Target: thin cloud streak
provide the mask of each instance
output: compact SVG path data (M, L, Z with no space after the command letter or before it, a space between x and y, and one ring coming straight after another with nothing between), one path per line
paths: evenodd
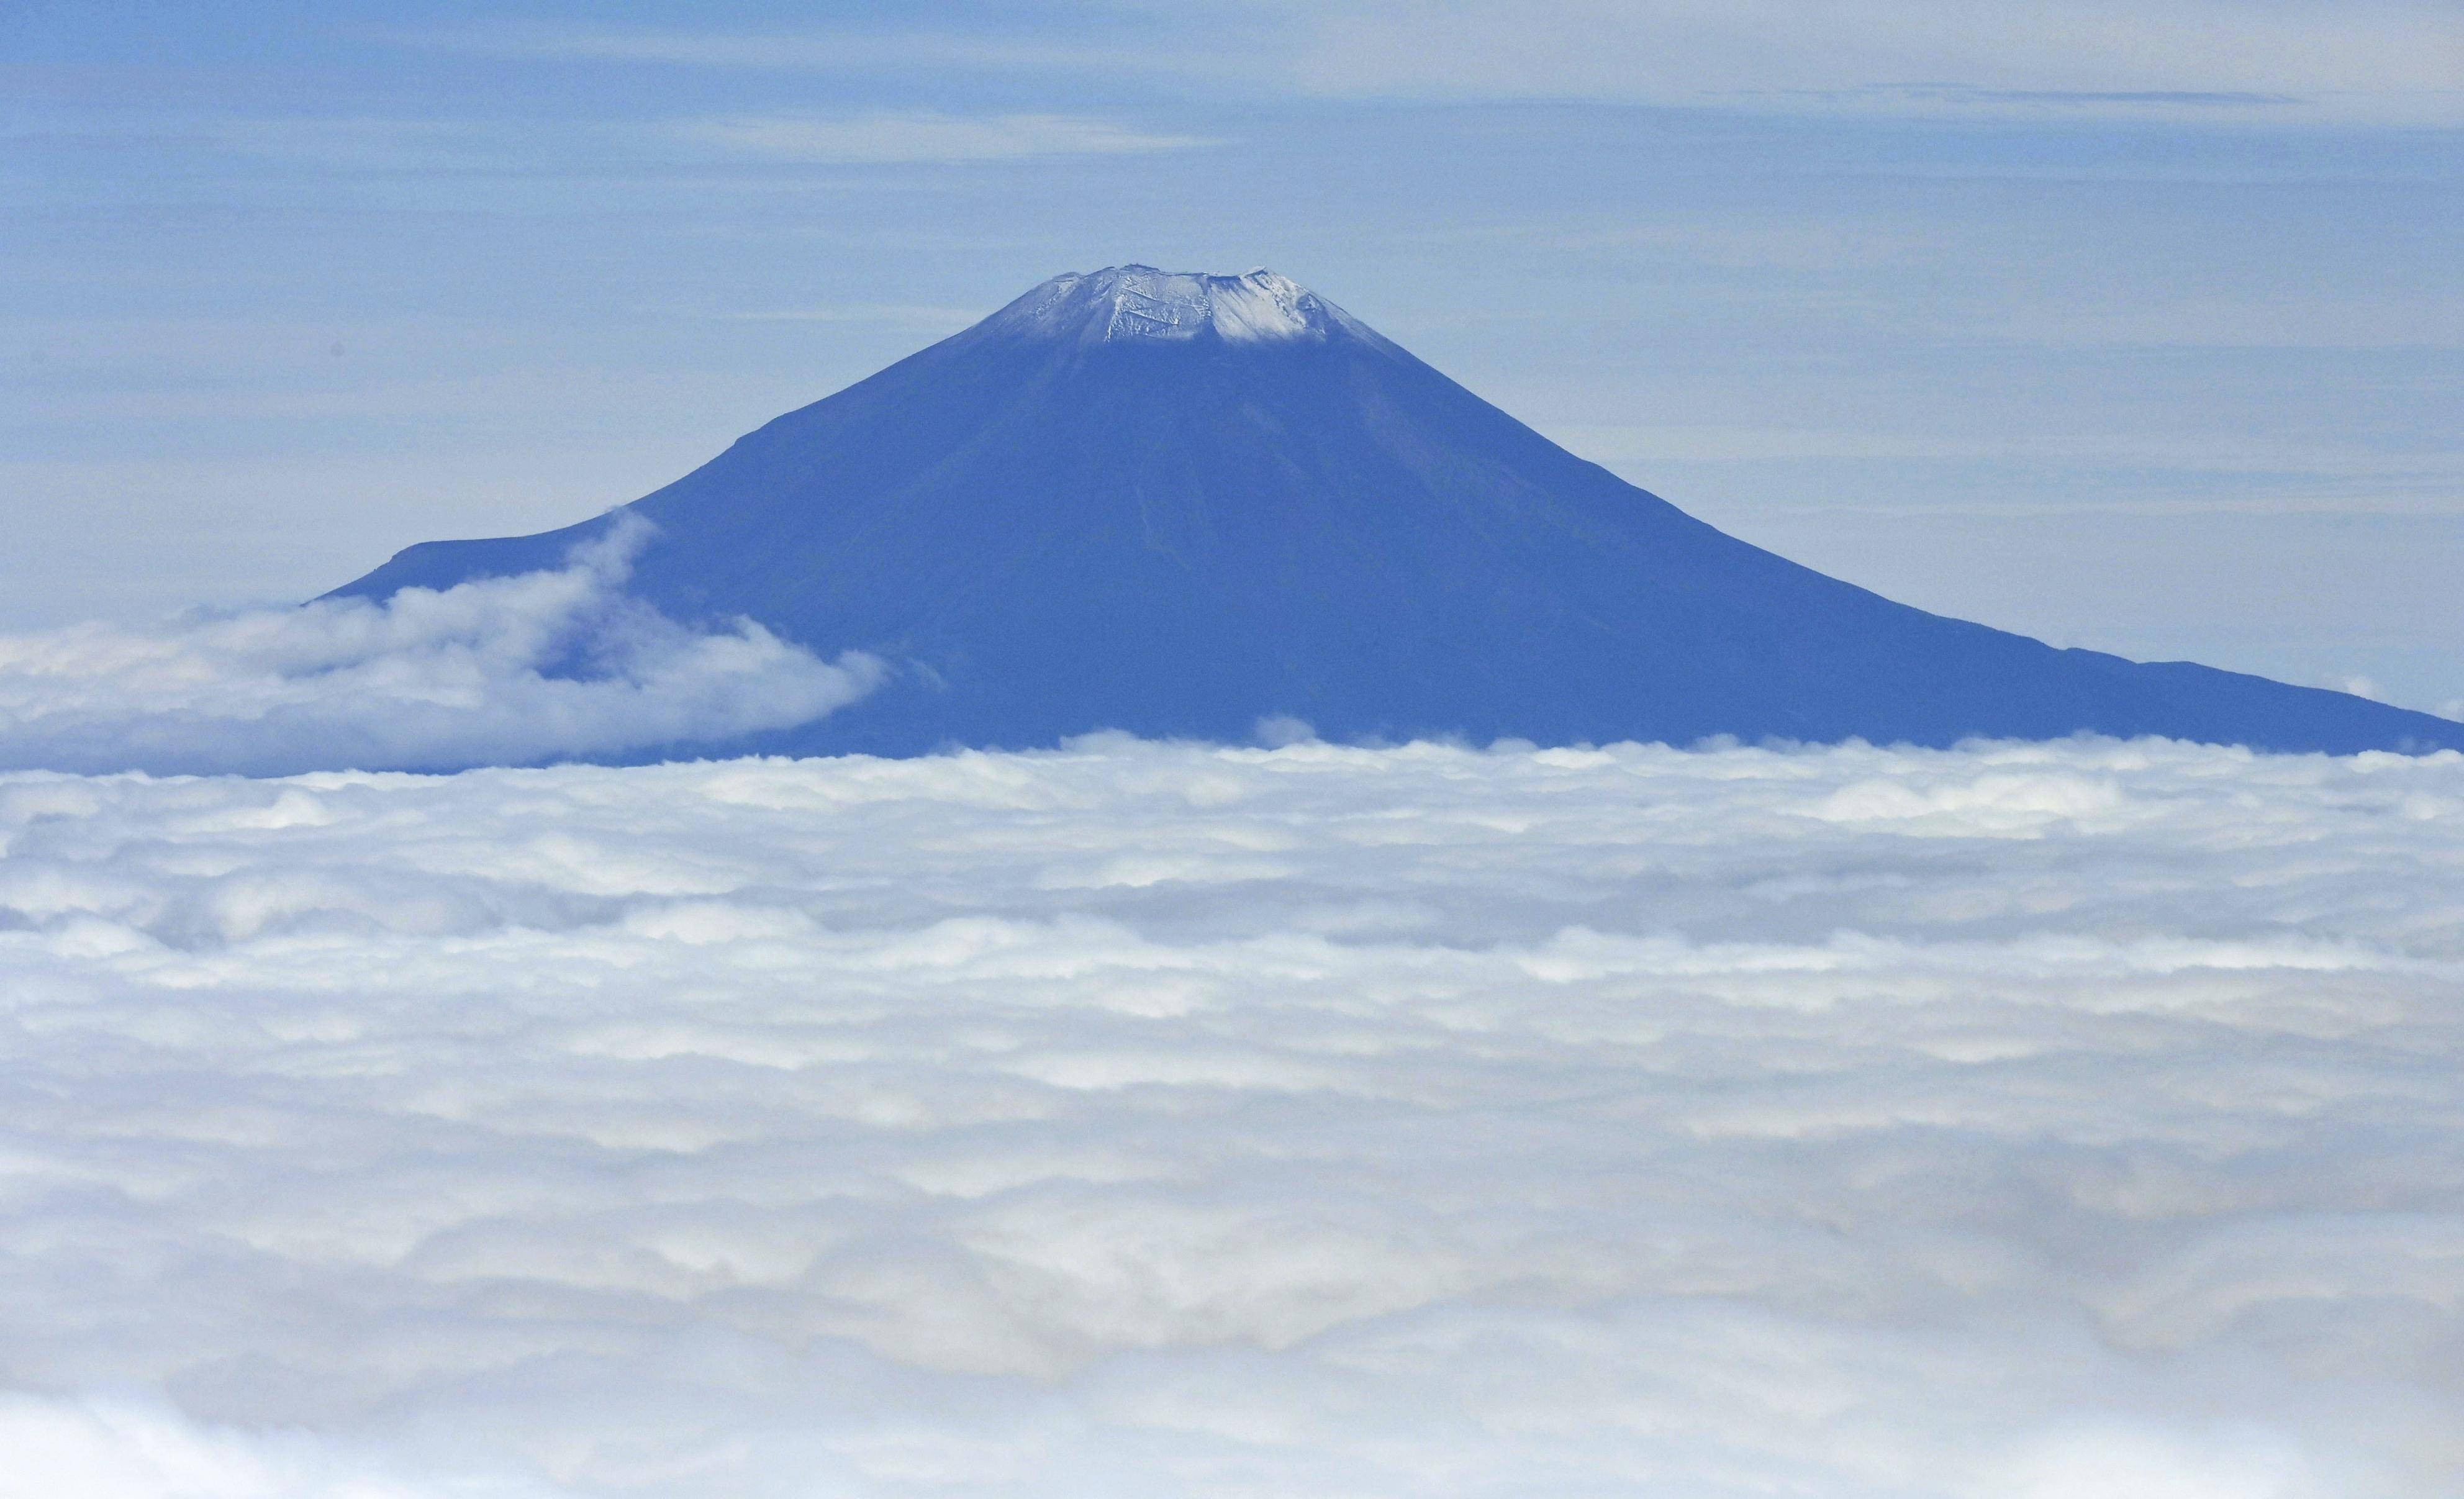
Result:
M1169 51L1132 45L941 30L751 33L666 31L539 26L494 27L451 31L385 31L372 33L379 40L405 47L514 58L627 63L760 72L867 72L884 69L1077 74L1102 71L1205 71L1219 64L1184 55L1177 70Z
M773 114L688 121L659 126L665 138L746 158L826 165L900 165L904 163L1003 163L1079 155L1138 155L1211 144L1205 138L1134 131L1108 121L1052 114L1003 114L1000 116L952 116L948 114L872 114L847 119Z
M879 304L852 304L844 306L732 311L715 315L721 320L746 322L885 323L953 329L963 327L979 320L982 314L977 309L925 305Z
M738 70L847 72L886 69L1150 77L1248 91L1338 98L1563 99L1786 112L2041 118L2064 116L2322 123L2454 121L2464 106L2455 73L2464 33L2450 7L2392 3L2305 12L2248 0L2183 0L2154 8L2090 0L1994 0L1951 11L1882 0L1764 0L1755 4L1636 6L1613 0L1468 0L1433 18L1425 8L1377 0L1305 5L1269 3L1139 9L1102 31L1090 23L1034 35L947 29L760 33L535 27L393 34L399 43L509 56Z
M2243 0L2180 0L2161 8L2099 0L1992 0L1951 10L1880 0L1757 0L1748 4L1632 6L1606 0L1473 1L1451 9L1447 26L1426 26L1418 9L1379 0L1291 12L1309 38L1297 66L1303 87L1332 96L1576 99L1797 108L1898 114L2059 113L2318 121L2453 121L2464 108L2453 64L2464 52L2464 24L2450 7L2398 4L2307 11Z
M664 139L739 157L814 165L876 165L1004 163L1080 156L1111 156L1181 150L1215 143L1201 137L1138 131L1104 120L1047 114L960 116L930 112L882 113L841 118L792 114L748 115L675 122L657 127Z

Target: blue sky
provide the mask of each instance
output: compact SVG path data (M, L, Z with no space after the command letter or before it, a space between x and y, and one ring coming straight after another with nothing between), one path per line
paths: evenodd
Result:
M1050 273L1135 259L1193 270L1270 265L1316 288L1545 432L1731 531L1909 602L2073 643L2372 688L2408 704L2464 712L2464 448L2454 417L2464 386L2464 21L2452 5L2023 4L1213 3L1088 7L258 5L142 8L17 2L0 13L0 628L309 595L423 538L541 529L649 491L756 426L975 319Z

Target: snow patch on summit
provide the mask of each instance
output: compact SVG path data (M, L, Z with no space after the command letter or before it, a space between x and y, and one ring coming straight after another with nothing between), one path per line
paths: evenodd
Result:
M1351 325L1344 314L1298 283L1262 267L1237 276L1166 272L1140 264L1053 277L997 315L989 323L1008 331L1098 342L1139 340L1185 341L1210 333L1226 342L1243 343L1324 339L1337 323Z
M1323 330L1311 316L1319 310L1317 298L1307 289L1262 267L1224 282L1209 281L1208 296L1212 325L1219 335L1235 342L1306 337Z

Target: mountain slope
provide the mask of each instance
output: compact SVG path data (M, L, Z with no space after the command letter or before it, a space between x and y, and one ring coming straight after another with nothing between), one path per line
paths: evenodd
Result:
M2184 664L2141 665L1904 607L1734 540L1547 441L1315 296L1270 273L1206 278L1126 267L1048 281L979 324L756 431L686 477L608 516L543 536L416 545L340 592L370 596L547 566L629 512L655 523L630 587L680 619L746 615L819 650L871 649L905 668L874 697L764 747L913 754L947 743L1019 747L1105 726L1149 735L1243 738L1263 716L1294 715L1333 738L1456 733L1560 742L1745 737L1947 743L1968 736L2161 735L2288 750L2464 747L2464 726L2349 696Z

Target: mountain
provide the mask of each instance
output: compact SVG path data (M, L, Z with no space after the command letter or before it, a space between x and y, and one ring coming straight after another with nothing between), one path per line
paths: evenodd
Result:
M2464 747L2464 725L2351 696L2181 663L2144 664L2040 642L1899 605L1733 539L1546 440L1311 292L1263 269L1239 276L1177 275L1135 265L1054 277L978 324L824 400L776 419L678 481L592 521L534 537L417 544L338 593L365 596L548 567L630 513L655 523L631 574L631 591L681 620L747 616L825 652L863 647L901 668L874 696L760 748L913 754L943 745L1032 746L1106 726L1146 735L1246 739L1265 716L1300 717L1330 738L1518 737L1546 743L1734 737L1946 744L1969 736L2158 735L2281 750Z

